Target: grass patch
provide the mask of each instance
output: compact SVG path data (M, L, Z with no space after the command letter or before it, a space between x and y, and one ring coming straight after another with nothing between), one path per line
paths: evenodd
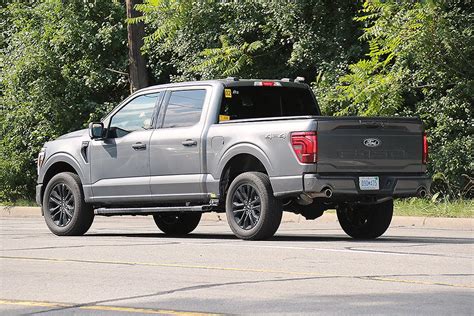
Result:
M465 200L461 199L449 201L444 200L434 201L428 199L410 198L409 199L399 200L396 201L394 207L394 215L403 216L441 217L458 218L470 218L474 217L474 200Z

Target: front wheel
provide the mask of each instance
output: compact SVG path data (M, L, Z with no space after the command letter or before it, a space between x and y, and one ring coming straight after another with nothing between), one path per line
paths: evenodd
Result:
M268 175L258 172L246 172L236 177L231 184L227 193L226 200L226 214L229 225L235 235L239 238L249 240L260 240L269 238L275 234L280 224L282 216L282 205L274 196Z
M45 189L42 208L45 220L48 227L55 235L66 236L73 236L82 235L86 233L92 224L94 217L93 209L90 205L85 203L81 182L79 176L70 172L64 172L56 175L49 181Z
M202 213L164 213L162 214L157 214L153 216L155 222L159 229L168 235L172 235L177 236L189 234L191 232L197 227L200 221Z
M356 205L345 204L341 205L337 208L337 217L342 228L346 234L356 239L374 239L382 235L389 228L393 214L393 199L379 204L367 205L360 204Z

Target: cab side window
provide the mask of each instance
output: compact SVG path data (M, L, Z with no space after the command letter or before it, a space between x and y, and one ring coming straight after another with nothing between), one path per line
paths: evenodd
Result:
M109 130L109 137L114 138L122 137L134 131L141 130L145 130L151 128L153 112L156 104L160 97L160 93L154 93L136 97L115 113L111 120Z
M172 91L165 114L163 128L185 127L194 125L199 122L204 104L206 93L206 89L198 90L184 90Z

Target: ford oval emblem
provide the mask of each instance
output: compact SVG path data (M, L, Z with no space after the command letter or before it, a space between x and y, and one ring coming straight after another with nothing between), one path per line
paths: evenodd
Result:
M380 139L374 138L368 138L363 140L363 144L368 147L378 147L382 143Z

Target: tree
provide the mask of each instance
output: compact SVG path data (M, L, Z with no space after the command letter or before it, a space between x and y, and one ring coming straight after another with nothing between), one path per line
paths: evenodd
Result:
M134 90L147 85L146 79L156 83L232 76L262 78L275 78L304 76L311 82L323 112L330 115L395 115L418 116L425 122L431 146L430 171L437 180L434 188L454 196L459 195L463 184L463 174L473 177L473 105L474 16L470 2L465 0L444 1L308 0L276 2L270 1L188 1L166 0L86 1L79 0L21 1L8 0L0 11L0 200L31 199L34 193L35 173L34 159L43 143L67 132L84 127L88 121L96 120L127 94L129 79ZM130 55L127 55L127 27L130 31ZM125 25L126 7L132 25ZM142 45L141 23L143 23L145 37ZM130 77L123 76L130 64Z
M149 59L149 66L156 80L162 82L183 80L219 78L230 76L261 78L274 78L304 76L311 80L319 73L336 65L357 60L362 51L361 44L357 39L360 34L353 17L360 8L357 2L345 0L307 0L277 3L269 1L180 1L148 0L136 7L144 16L136 21L144 21L147 30L144 49Z
M337 115L355 114L360 115L392 115L419 116L425 123L428 133L431 150L430 171L436 181L434 188L452 196L459 196L467 176L473 177L474 167L473 113L474 89L474 67L471 62L474 58L474 16L467 2L460 1L444 2L431 1L419 2L410 2L367 0L364 4L363 14L356 19L365 24L364 33L361 39L369 44L367 57L349 66L349 72L340 78L339 84L333 89L329 88L324 101L329 109Z
M144 28L143 22L138 21L137 23L127 23L129 58L129 72L130 90L133 92L144 87L148 86L148 76L146 68L146 62L145 58L141 52L141 47L143 46ZM139 12L135 11L135 6L142 2L137 0L126 0L126 5L127 19L133 19L139 17Z
M127 94L127 78L106 69L123 71L127 68L125 10L119 3L108 1L89 2L52 0L52 1L20 2L15 1L0 9L2 28L0 60L1 75L0 124L0 200L34 199L36 172L34 160L44 143L67 132L83 128L88 121L98 119Z

